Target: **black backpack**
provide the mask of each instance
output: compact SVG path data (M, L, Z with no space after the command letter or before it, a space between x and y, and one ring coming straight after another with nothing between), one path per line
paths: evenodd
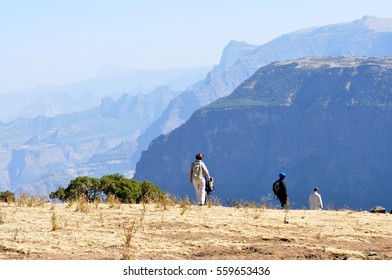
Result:
M274 182L272 188L274 195L276 195L277 197L280 188L280 184L279 180L278 180Z

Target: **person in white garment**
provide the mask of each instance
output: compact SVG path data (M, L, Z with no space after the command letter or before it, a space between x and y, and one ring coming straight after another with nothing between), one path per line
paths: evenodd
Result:
M323 209L323 205L321 195L319 194L319 190L316 186L314 189L314 191L309 197L309 206L310 210L321 210Z
M190 182L194 187L196 192L196 196L198 205L203 205L205 204L206 196L206 180L210 181L210 176L207 168L204 162L202 162L203 157L204 157L202 153L199 153L195 156L196 160L191 164L190 173Z

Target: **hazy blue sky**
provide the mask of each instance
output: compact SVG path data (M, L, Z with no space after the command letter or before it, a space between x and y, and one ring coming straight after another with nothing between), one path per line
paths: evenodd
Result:
M273 0L269 1L257 0L128 0L90 0L46 0L0 0L0 93L29 88L39 85L50 85L63 84L93 77L101 66L109 64L124 66L134 69L158 69L218 65L223 48L231 40L245 41L252 44L261 45L282 34L308 27L355 21L365 15L371 15L379 17L392 17L392 0L330 0L326 1L304 0Z

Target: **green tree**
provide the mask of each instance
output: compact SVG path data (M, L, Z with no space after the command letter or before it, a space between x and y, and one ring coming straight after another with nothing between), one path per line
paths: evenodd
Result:
M148 181L144 181L141 183L135 180L127 178L119 174L114 174L101 177L100 179L92 178L85 176L76 178L70 181L67 188L60 187L57 191L51 192L50 197L52 199L58 199L63 202L77 198L84 194L87 197L89 201L93 201L97 198L102 199L106 196L112 195L119 199L123 203L140 203L143 199L146 201L153 201L162 197L163 193L156 185Z
M85 176L81 177L78 177L71 181L65 191L68 199L72 199L80 197L82 195L86 195L86 197L90 200L88 201L93 201L94 199L100 195L100 182L98 179Z
M57 191L51 192L50 197L52 199L58 198L62 202L69 200L78 198L82 195L85 195L89 201L93 201L97 198L102 197L103 192L102 192L99 180L95 178L91 178L86 176L81 176L83 177L78 177L70 181L67 188L60 187Z
M140 202L141 196L142 196L141 185L138 181L126 178L119 174L114 174L112 175L107 175L101 178L100 183L101 181L101 188L103 192L107 195L111 194L115 196L120 199L122 203Z
M154 201L158 200L162 197L164 193L154 184L148 181L143 181L141 185L142 197L145 201Z
M62 187L58 187L60 188L56 191L50 193L49 197L52 199L58 199L62 202L65 202L67 200L67 196L64 188Z

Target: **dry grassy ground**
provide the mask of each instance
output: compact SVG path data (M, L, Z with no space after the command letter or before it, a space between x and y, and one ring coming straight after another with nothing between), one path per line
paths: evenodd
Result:
M33 207L12 204L0 203L0 259L76 260L123 259L161 260L252 259L301 259L392 259L392 214L374 214L365 212L341 211L281 210L258 208L231 208L219 206L209 206L153 204L126 205L114 204L56 204L46 203Z

